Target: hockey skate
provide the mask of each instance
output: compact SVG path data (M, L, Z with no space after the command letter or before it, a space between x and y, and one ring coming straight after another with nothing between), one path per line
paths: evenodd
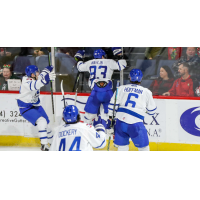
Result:
M44 151L49 151L49 147L48 144L41 144L41 150Z

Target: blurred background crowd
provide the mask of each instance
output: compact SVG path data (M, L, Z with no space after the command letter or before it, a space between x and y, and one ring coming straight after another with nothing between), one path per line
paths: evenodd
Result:
M200 47L123 47L123 55L127 62L127 67L124 71L124 84L129 84L129 80L128 76L131 69L140 69L143 73L143 79L141 85L150 89L154 95L177 96L200 96L199 81L200 83ZM0 47L0 90L8 90L7 79L21 79L24 74L25 76L25 68L29 65L36 65L41 70L48 66L48 55L51 54L51 47ZM78 50L85 49L85 62L92 59L94 50L101 48L106 52L108 59L114 59L113 53L110 47L55 47L55 59L56 86L55 91L60 93L60 83L62 79L64 82L64 88L65 92L72 92L75 84L78 71L76 67L76 62L74 56ZM88 85L89 73L85 72L81 73L78 92L91 92L91 91ZM113 89L115 89L116 81L120 79L120 72L116 71L113 75ZM50 91L50 87L48 85L40 89L42 91Z

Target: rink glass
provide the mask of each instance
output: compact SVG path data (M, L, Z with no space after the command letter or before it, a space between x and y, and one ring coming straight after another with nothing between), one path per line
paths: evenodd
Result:
M177 61L184 62L188 62L190 66L189 73L193 81L193 94L197 97L198 92L196 92L200 81L200 61L199 57L200 47L122 47L124 59L127 61L127 67L123 72L123 84L129 84L129 74L132 69L141 69L143 75L143 79L141 85L150 89L154 95L162 95L163 91L170 89L176 79L180 78L176 65ZM85 50L85 57L84 62L93 59L93 54L94 50L101 48L106 52L108 59L112 59L113 55L111 47L54 47L55 52L53 55L55 62L55 66L56 80L54 86L54 92L61 92L60 83L62 79L63 81L64 92L73 92L77 87L79 93L90 93L91 91L88 85L89 72L80 73L79 81L77 84L77 77L78 71L76 67L76 63L74 56L78 50L83 49ZM27 65L36 65L40 70L40 71L49 65L48 58L48 53L49 51L51 56L51 47L46 48L38 47L0 47L0 66L2 70L4 64L8 64L12 65L13 73L21 79L24 74ZM175 78L162 81L160 74L160 68L163 66L168 66ZM112 77L113 85L113 90L115 90L117 81L120 80L120 72L115 70ZM50 91L50 86L48 85L41 88L41 91ZM153 83L158 83L157 85L151 86ZM3 79L1 71L0 79Z

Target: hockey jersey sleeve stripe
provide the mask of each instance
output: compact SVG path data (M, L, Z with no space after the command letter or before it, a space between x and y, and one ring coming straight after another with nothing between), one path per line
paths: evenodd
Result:
M36 79L34 86L35 90L37 90L36 85L37 81Z
M54 137L53 136L49 137L46 138L50 139Z
M47 137L42 137L39 139L47 139Z
M141 115L133 111L129 110L125 108L119 108L117 112L123 112L138 118L142 120L144 119L144 116Z
M42 131L38 131L41 132L46 132L46 130L40 130Z
M99 148L100 147L104 144L105 140L104 138L104 140L100 146L96 147L93 148Z
M121 68L119 62L117 62L119 67L119 71L121 71Z
M103 129L96 129L96 131L101 131L105 132L105 130Z
M30 90L32 91L31 87L32 81L30 83Z
M146 107L147 111L153 111L157 109L157 106L156 108L152 110L148 110Z

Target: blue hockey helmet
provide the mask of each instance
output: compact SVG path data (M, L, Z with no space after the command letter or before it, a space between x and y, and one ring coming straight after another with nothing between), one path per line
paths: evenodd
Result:
M79 111L77 107L73 105L69 105L67 106L66 106L63 112L63 117L65 122L68 123L73 123L77 121L77 118L79 114Z
M129 76L131 81L136 82L141 82L143 77L143 74L141 70L139 69L132 69L130 72Z
M39 72L39 70L37 66L33 65L30 65L26 67L25 72L28 77L32 77L31 76L32 73L36 75L36 72Z
M103 55L105 58L106 56L106 55L105 51L101 49L96 49L98 50L95 50L93 55L95 59L101 59Z

